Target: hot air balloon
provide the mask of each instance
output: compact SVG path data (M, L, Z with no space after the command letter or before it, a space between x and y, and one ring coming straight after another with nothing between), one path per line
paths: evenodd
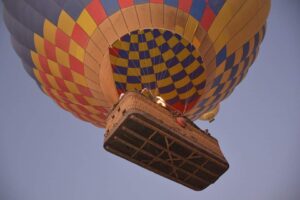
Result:
M191 120L203 119L212 120L218 112L220 102L230 95L234 89L243 79L257 56L266 28L266 21L270 7L270 0L4 0L4 19L11 36L12 45L22 61L24 68L35 81L43 92L62 108L80 119L91 123L98 127L106 127L107 149L150 170L197 190L203 189L218 179L228 168L228 164L219 149L216 140L207 133L194 134L202 130L195 126ZM171 128L179 125L173 124L172 111L182 116L176 120L191 126L190 132L186 133L186 127ZM153 96L158 98L161 105L157 105L138 92L146 88ZM147 114L125 115L130 108L149 112ZM124 142L118 143L110 138L120 139ZM208 145L204 149L198 150L210 142L212 146ZM158 120L155 124L150 118ZM161 131L168 135L163 137ZM188 143L180 144L186 139ZM165 128L159 127L167 123ZM182 133L179 138L177 131ZM148 134L150 128L153 132ZM121 127L116 129L116 124ZM160 116L163 120L159 121Z

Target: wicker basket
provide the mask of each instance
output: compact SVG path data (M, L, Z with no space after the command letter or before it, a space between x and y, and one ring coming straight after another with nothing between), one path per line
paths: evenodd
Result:
M171 112L138 93L132 92L127 92L108 116L104 144L104 148L108 151L167 178L177 182L195 190L202 190L214 182L228 169L229 165L227 161L222 153L217 140L202 130L198 128L192 123L187 123L186 127L182 127L176 123L176 119Z

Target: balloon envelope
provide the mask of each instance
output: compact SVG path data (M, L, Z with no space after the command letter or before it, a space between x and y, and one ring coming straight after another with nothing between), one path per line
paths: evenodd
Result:
M264 37L266 20L270 7L270 0L134 0L3 0L5 6L4 13L5 22L10 32L14 48L22 60L24 67L30 76L35 79L42 91L49 96L61 107L83 120L90 122L99 127L104 127L106 117L113 104L117 102L120 94L129 91L147 88L157 95L162 97L168 104L184 113L184 115L194 120L215 107L230 94L246 75L249 68L254 61L258 53L259 47Z

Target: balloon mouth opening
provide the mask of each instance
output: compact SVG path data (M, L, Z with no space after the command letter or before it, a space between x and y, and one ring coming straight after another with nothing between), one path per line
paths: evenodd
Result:
M115 85L119 94L129 91L139 91L147 87L153 94L161 96L169 104L184 112L188 111L195 105L202 94L203 94L206 83L205 69L202 58L198 50L189 42L180 35L167 30L157 29L144 29L130 32L113 43L109 50L110 59Z

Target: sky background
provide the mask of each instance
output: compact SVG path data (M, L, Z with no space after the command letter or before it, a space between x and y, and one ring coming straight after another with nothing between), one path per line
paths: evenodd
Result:
M193 200L199 199L214 200L300 200L300 194L300 42L300 0L273 0L266 36L257 59L244 80L230 97L223 102L220 112L215 122L211 124L197 122L200 127L209 128L211 133L219 140L222 149L230 164L230 169L217 182L201 192L196 192L159 176L104 151L102 147L103 139L103 130L81 121L56 106L54 102L40 91L37 85L26 73L11 46L8 32L3 22L2 15L2 2L0 1L1 14L0 19L0 200L120 200L186 199Z

